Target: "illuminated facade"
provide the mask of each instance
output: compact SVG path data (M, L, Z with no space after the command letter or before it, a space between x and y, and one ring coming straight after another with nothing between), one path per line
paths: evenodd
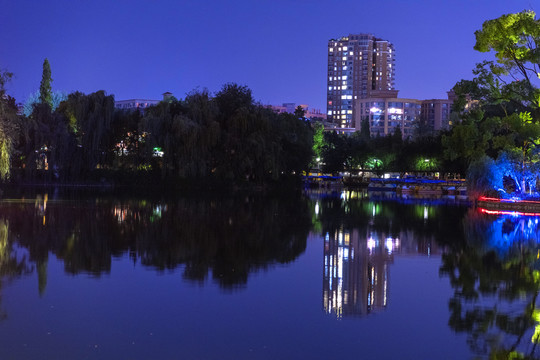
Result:
M394 67L395 57L394 47L390 42L377 38L371 34L353 34L337 39L331 39L328 43L327 106L327 118L339 128L353 128L356 108L355 100L370 97L373 91L394 90L395 71Z
M355 119L355 128L359 130L363 121L369 121L370 136L384 135L394 133L395 129L399 127L404 138L408 137L413 135L414 126L420 118L421 112L421 101L414 99L392 98L370 98L357 101L357 115Z
M360 130L362 122L367 120L369 124L371 136L394 134L396 128L400 128L403 138L413 137L415 127L422 123L427 132L435 132L449 128L450 124L450 111L453 100L450 93L448 99L436 99L424 100L397 98L397 91L385 91L373 92L377 97L356 100L356 109L354 126L356 130Z

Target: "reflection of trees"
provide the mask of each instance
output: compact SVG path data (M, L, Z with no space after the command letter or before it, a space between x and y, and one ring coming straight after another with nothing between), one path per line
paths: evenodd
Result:
M419 248L427 248L434 237L445 243L451 241L461 234L461 229L455 225L462 219L465 208L454 205L436 204L428 200L410 204L396 201L374 201L364 196L359 192L347 192L341 197L332 197L322 198L318 200L320 215L317 220L323 233L333 233L339 229L368 228L372 231L386 234L391 237L395 238L401 233L407 233L414 234L414 239Z
M249 196L224 199L185 198L168 202L139 200L116 201L100 200L68 202L28 203L3 204L3 216L10 221L11 229L19 244L28 249L31 261L37 263L37 269L45 270L49 252L63 260L66 272L74 274L86 272L96 276L110 271L113 258L127 254L134 261L161 271L173 269L183 266L185 278L202 282L211 271L214 280L224 287L232 287L246 282L250 272L265 268L272 264L291 261L304 251L310 224L306 201L298 199L280 200ZM46 273L39 271L40 291L46 282Z
M538 243L538 222L528 218L502 218L488 217L480 214L475 210L470 210L464 222L465 242L455 242L450 245L450 251L443 255L441 274L448 276L455 291L449 302L450 313L449 326L457 332L467 332L469 336L468 341L473 351L480 355L489 355L489 359L524 358L528 359L539 358L535 353L538 340L535 329L540 329L540 311L535 307L540 287L538 265L539 248Z
M2 281L7 279L8 280L15 276L17 276L27 272L30 270L26 262L26 257L18 258L17 257L12 244L8 241L9 227L8 221L0 220L0 292L2 288ZM0 320L5 318L7 315L0 307ZM1 299L1 292L0 294L0 301Z

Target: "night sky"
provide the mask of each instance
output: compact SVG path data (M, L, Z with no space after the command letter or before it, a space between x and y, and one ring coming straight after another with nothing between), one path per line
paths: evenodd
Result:
M0 68L14 73L14 78L8 86L8 93L21 102L39 88L43 61L47 56L51 65L54 90L91 92L103 89L118 100L135 98L160 99L163 92L169 91L179 98L194 89L206 88L214 93L225 83L234 82L250 87L256 100L265 104L302 103L325 111L327 50L327 40L352 33L371 33L394 44L396 51L396 89L400 90L399 96L409 98L446 98L446 92L460 79L470 79L475 64L489 56L473 50L475 30L480 29L484 21L505 14L530 9L540 12L540 0L409 0L333 1L277 0L183 1L177 0L0 0Z

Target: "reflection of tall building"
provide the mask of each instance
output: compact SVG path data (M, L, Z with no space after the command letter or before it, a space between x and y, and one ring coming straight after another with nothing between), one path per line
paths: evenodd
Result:
M333 313L339 318L346 316L363 315L384 308L387 303L388 275L388 264L393 263L393 253L399 246L399 239L387 238L372 234L367 236L361 236L357 228L349 232L337 231L335 234L326 234L324 245L323 307L326 313Z
M401 231L396 239L383 233L366 230L353 229L349 231L337 231L333 234L327 233L324 240L323 306L324 311L329 314L334 314L339 318L346 316L359 316L383 309L387 306L389 283L389 265L392 264L396 255L419 254L425 255L440 254L441 250L431 236L423 237L410 231Z

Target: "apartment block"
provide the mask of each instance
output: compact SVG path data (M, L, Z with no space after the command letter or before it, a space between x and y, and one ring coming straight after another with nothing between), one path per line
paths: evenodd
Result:
M388 41L377 38L371 34L353 34L336 39L329 40L328 45L327 100L327 120L340 128L354 128L357 109L355 100L372 97L372 92L393 90L395 78L395 51L393 45Z

